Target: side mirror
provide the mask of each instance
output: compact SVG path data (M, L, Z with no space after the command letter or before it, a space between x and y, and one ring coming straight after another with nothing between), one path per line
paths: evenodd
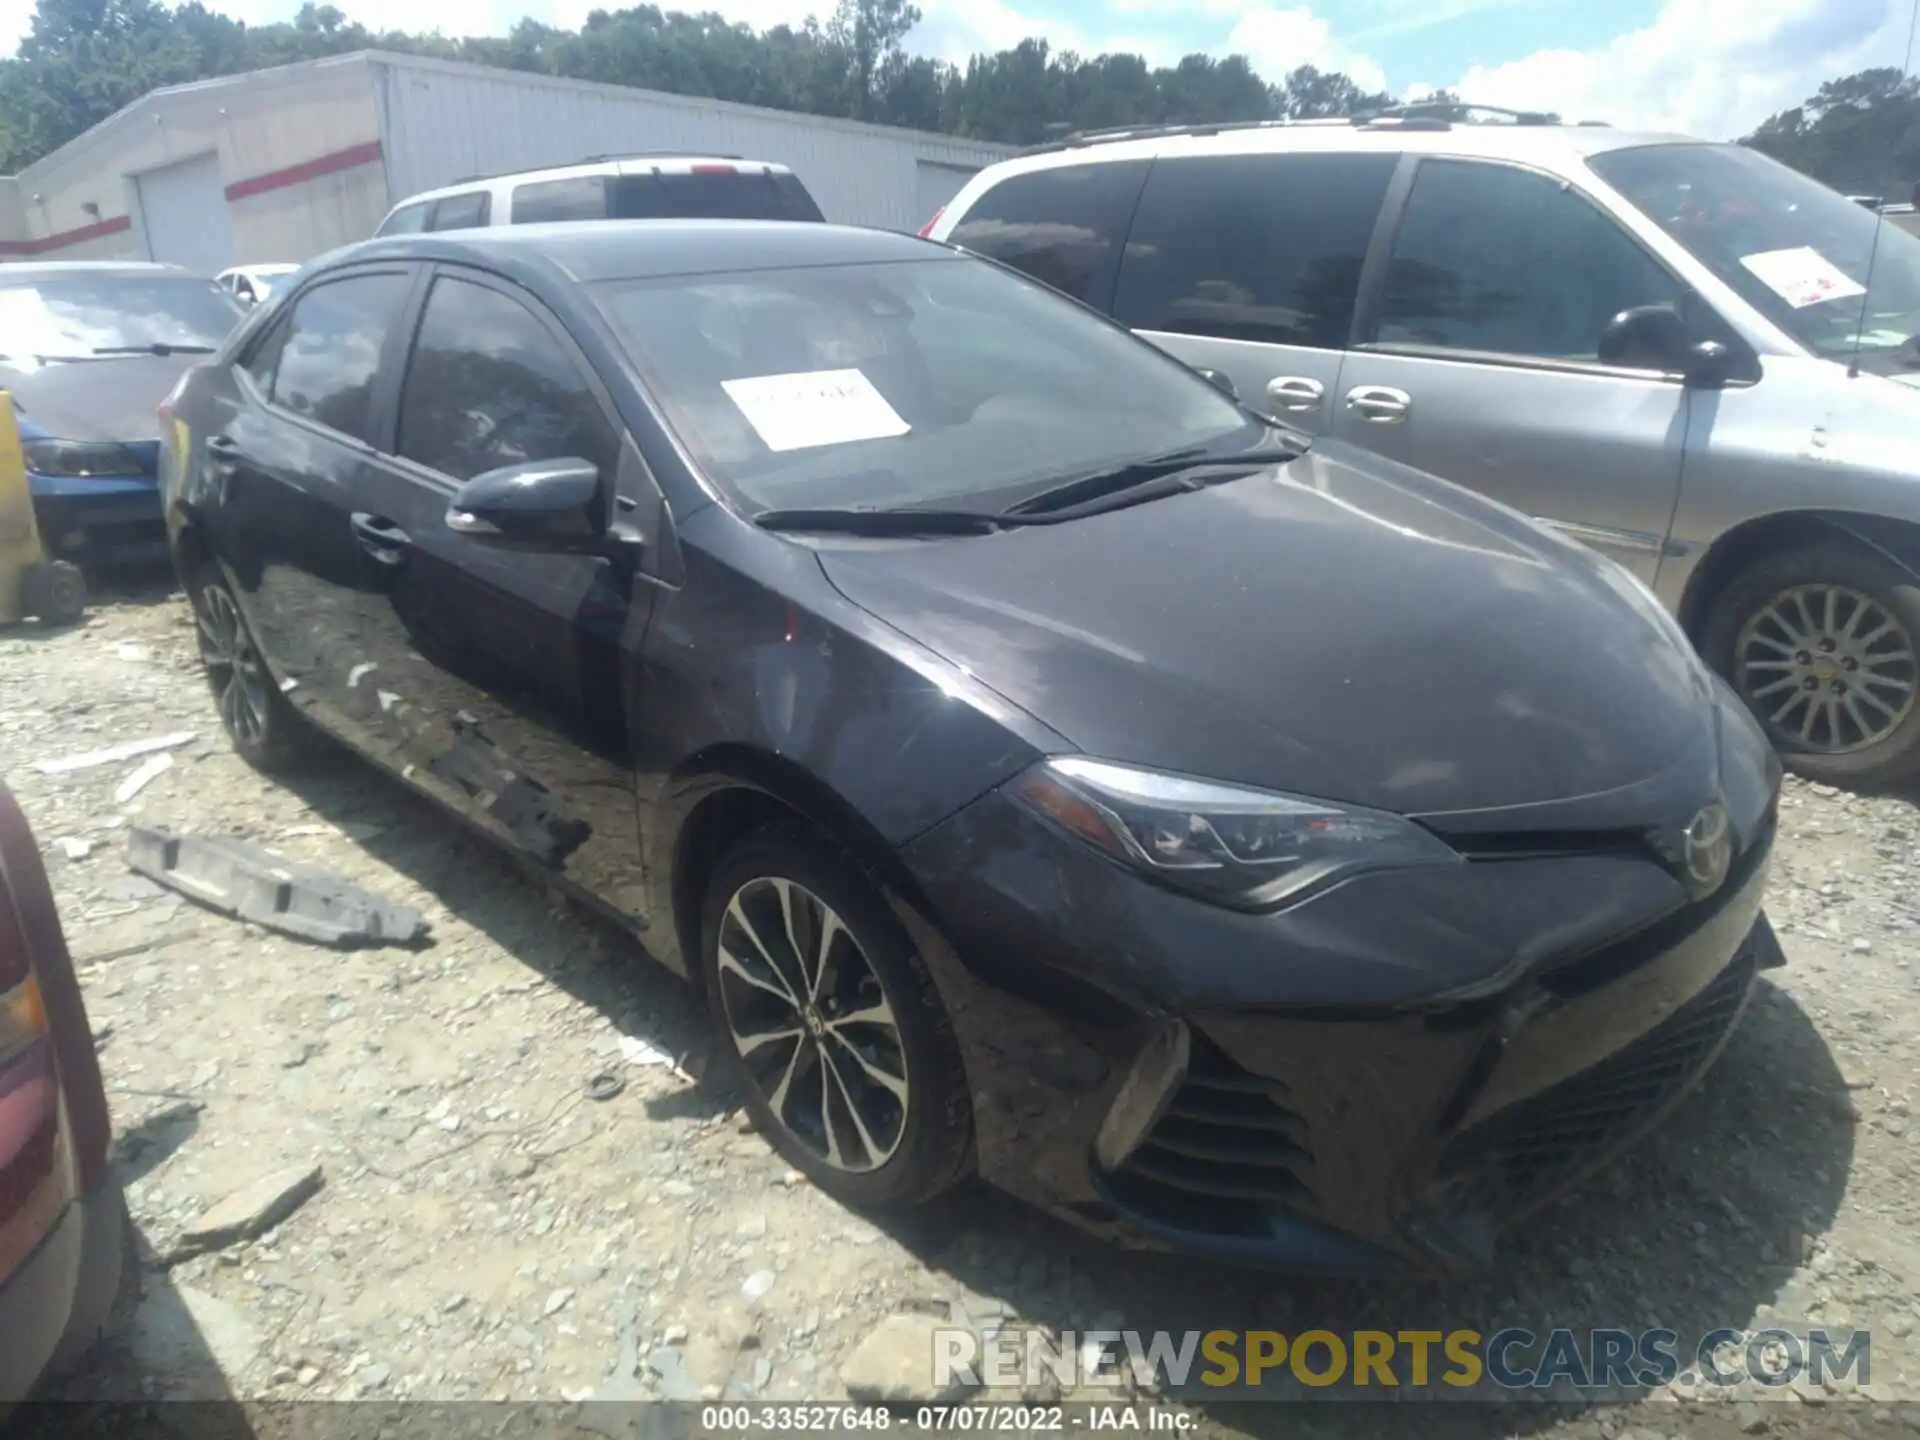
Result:
M1231 379L1223 372L1213 368L1194 367L1199 375L1231 398L1238 399L1237 391Z
M595 553L604 546L607 527L599 468L582 458L566 458L527 462L485 472L463 483L447 509L446 522L450 529L473 540L500 548L569 553Z
M1732 364L1732 350L1716 340L1697 341L1683 316L1672 305L1651 305L1630 308L1617 314L1603 330L1597 356L1603 364L1681 374L1690 387L1715 389L1725 384Z
M1676 309L1668 305L1648 305L1630 308L1615 315L1602 332L1598 348L1598 359L1605 364L1633 368L1684 371L1690 337L1686 324Z

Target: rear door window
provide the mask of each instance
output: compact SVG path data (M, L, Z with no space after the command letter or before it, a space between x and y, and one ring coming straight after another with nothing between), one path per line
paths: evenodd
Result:
M370 401L381 355L392 326L405 305L413 277L402 273L391 272L350 277L321 284L298 296L284 329L285 336L272 363L269 396L276 405L356 439L369 440Z
M620 219L674 218L712 218L819 222L825 217L799 180L791 174L771 174L717 163L712 169L696 169L686 173L621 175L610 182L610 217Z
M1328 349L1343 349L1348 342L1365 255L1399 156L1383 153L1202 156L1158 161L1146 183L1127 243L1115 303L1115 318L1138 330Z
M490 210L490 195L484 191L475 191L442 198L435 204L430 229L434 231L447 231L483 227L488 223Z
M610 478L618 461L618 439L576 360L541 319L522 303L492 288L445 276L433 283L399 402L399 454L459 482L491 469L537 460L576 458L589 460Z
M1623 310L1643 305L1684 305L1686 289L1593 203L1556 178L1510 166L1450 160L1422 161L1398 230L1372 339L1377 343L1516 356L1594 361L1607 322Z
M426 230L432 206L425 202L402 206L395 210L380 227L379 235L388 235L421 233Z
M948 237L951 243L1014 267L1061 292L1102 310L1111 309L1122 248L1150 162L1128 161L1057 167L1012 177L991 188L974 203Z
M524 184L516 187L512 193L510 224L540 223L604 219L607 215L606 176L590 175Z

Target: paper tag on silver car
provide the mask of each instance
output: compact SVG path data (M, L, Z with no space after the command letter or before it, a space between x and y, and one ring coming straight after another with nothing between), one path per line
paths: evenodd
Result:
M776 452L904 435L911 428L859 369L840 369L739 378L722 382L723 388L769 449Z

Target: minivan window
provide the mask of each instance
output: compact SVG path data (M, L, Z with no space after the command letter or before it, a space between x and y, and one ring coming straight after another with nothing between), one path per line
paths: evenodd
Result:
M1857 336L1862 365L1887 373L1910 374L1915 365L1914 338L1920 331L1920 239L1784 164L1741 145L1664 144L1609 151L1590 157L1590 167L1760 313L1819 356L1851 361Z
M589 175L518 185L512 193L510 221L515 224L604 219L607 215L606 176Z
M489 221L490 197L486 191L475 191L441 198L435 205L430 229L437 232L482 227Z
M1150 162L1097 163L1051 168L1009 178L991 188L970 207L948 237L950 243L1014 267L1072 297L1105 311L1111 307L1121 248Z
M1524 357L1595 361L1606 324L1623 310L1642 305L1683 305L1686 291L1616 221L1558 179L1512 166L1437 159L1422 162L1397 231L1372 342Z
M426 230L432 206L428 203L423 202L399 207L389 215L378 231L378 235L416 234Z
M603 284L599 303L675 429L710 476L757 508L895 507L1009 492L1046 480L1194 447L1249 447L1265 430L1192 371L1091 313L992 265L951 258L854 266L835 266Z
M609 214L615 219L698 218L821 222L824 215L800 181L790 173L768 173L719 165L710 170L696 168L690 172L615 176L610 182Z
M412 281L406 274L388 273L351 277L318 285L297 297L271 379L270 397L276 404L349 436L368 440L369 400L380 358L390 328L403 307Z
M460 482L491 469L536 460L576 458L592 461L610 478L618 458L618 441L574 360L539 319L522 304L492 288L442 276L430 291L401 395L399 414L399 454Z
M1258 154L1191 157L1159 161L1149 176L1127 241L1114 308L1116 317L1134 329L1329 349L1345 348L1349 338L1361 267L1398 157L1390 154Z

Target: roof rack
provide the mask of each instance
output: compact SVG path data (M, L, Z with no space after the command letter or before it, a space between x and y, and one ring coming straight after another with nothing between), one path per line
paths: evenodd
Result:
M598 164L658 158L675 158L736 161L745 161L742 155L681 148L680 149L648 150L592 155L574 163L581 164Z
M1065 133L1020 151L1020 155L1033 155L1121 141L1305 127L1347 127L1365 129L1435 131L1451 129L1454 124L1506 124L1536 126L1560 125L1565 122L1552 113L1448 102L1410 102L1346 117L1299 119L1288 118L1225 122L1194 122L1112 127Z

